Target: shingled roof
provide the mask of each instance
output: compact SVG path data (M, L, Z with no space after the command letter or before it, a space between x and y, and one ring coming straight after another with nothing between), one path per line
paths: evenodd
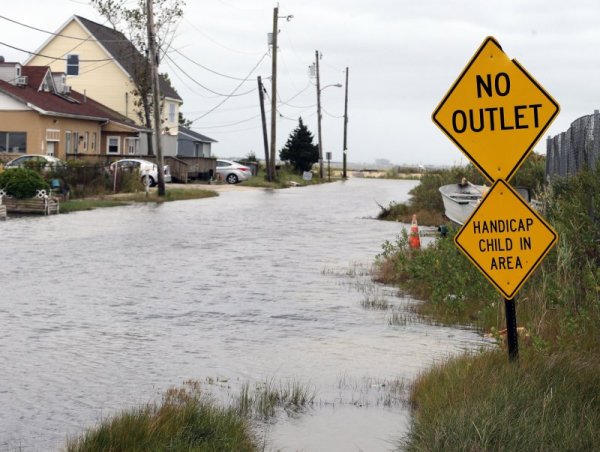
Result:
M146 59L125 36L120 32L80 16L74 16L106 50L116 61L131 77L140 68L146 67ZM182 99L169 81L162 76L159 76L160 82L160 90L162 96L182 101Z
M179 125L178 130L179 128L179 134L191 138L191 141L196 141L206 143L211 143L216 142L218 141L208 137L183 126Z
M27 85L16 85L0 79L0 93L5 94L18 101L30 106L42 114L58 116L63 116L104 122L109 121L138 130L146 130L142 127L138 127L132 120L80 93L72 90L68 95L59 94L52 91L39 90L39 85L41 81L40 74L46 74L50 69L45 66L31 66L26 69L29 79Z

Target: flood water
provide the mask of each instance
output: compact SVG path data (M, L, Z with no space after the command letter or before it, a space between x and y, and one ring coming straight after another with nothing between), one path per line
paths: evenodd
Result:
M384 241L394 239L402 224L374 220L380 205L406 200L413 181L351 179L345 182L282 190L255 190L224 192L216 198L151 205L130 206L55 216L11 219L1 224L0 299L0 451L56 451L64 447L66 439L118 411L154 400L166 389L191 379L203 382L209 392L236 394L243 384L299 382L314 390L314 404L301 413L284 413L256 427L268 450L311 451L391 450L406 431L409 420L406 407L385 397L391 382L411 378L437 360L481 345L481 337L472 331L424 324L407 314L402 323L389 325L390 309L364 309L365 297L383 299L400 312L413 302L397 296L396 290L368 283L366 272Z

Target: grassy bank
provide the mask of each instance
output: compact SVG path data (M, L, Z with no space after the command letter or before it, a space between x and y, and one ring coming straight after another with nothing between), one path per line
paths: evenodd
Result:
M443 363L419 377L412 388L411 399L415 415L407 441L401 447L408 450L593 450L600 439L599 392L600 334L597 327L600 322L600 226L598 222L600 211L600 171L582 173L567 180L555 180L540 194L546 205L544 216L559 233L559 242L517 295L517 321L524 329L520 337L520 359L518 365L509 364L506 351L488 351ZM435 321L476 325L481 331L497 337L501 349L505 324L503 300L487 281L456 248L452 241L455 230L451 230L448 237L439 239L430 247L415 253L407 247L405 235L385 244L379 262L379 279L400 285L402 289L426 301L419 307L421 313Z
M68 440L67 451L72 452L139 451L257 451L256 441L252 434L248 420L240 415L232 408L220 408L202 396L199 384L190 381L185 387L168 390L160 404L152 404L127 411L104 421L97 427L88 431L79 437Z
M199 199L208 197L219 196L216 192L210 190L198 189L178 189L168 188L164 197L159 197L155 189L148 193L142 192L114 195L105 195L101 197L77 199L66 201L60 203L60 209L61 213L67 213L101 208L121 206L133 203L151 203L166 202L182 200Z

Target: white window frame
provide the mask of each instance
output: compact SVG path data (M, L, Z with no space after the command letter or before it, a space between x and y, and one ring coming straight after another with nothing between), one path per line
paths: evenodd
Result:
M70 153L71 151L71 145L72 135L70 130L66 130L65 133L65 149L66 153Z
M115 155L119 155L121 152L121 140L119 136L107 136L106 147L106 153L108 154ZM118 140L117 141L117 151L115 152L111 152L110 150L111 144L111 140L113 140L114 139Z
M66 68L65 73L69 76L78 76L80 73L80 63L79 54L67 54L65 64L66 62ZM77 63L75 64L69 64L69 58L72 57L76 57L77 59ZM76 73L70 73L69 70L70 67L76 67Z
M138 153L139 145L139 138L129 137L125 139L125 146L127 150L128 155L135 155Z
M176 113L176 107L175 103L171 102L169 102L168 105L168 122L172 123L172 124L176 122L176 117L175 119Z

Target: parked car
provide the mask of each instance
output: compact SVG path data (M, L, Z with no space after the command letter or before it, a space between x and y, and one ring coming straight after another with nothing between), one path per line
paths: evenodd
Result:
M138 171L143 183L149 186L155 186L158 182L158 171L156 163L141 159L127 158L129 159L122 159L114 162L109 165L109 171L114 174L115 170L119 171L130 171L128 172ZM171 182L172 178L170 172L169 166L165 165L163 169L163 176L165 183Z
M217 174L230 184L235 184L242 181L248 180L252 175L250 168L233 161L221 159L216 159L216 170Z
M18 157L8 162L4 167L6 169L25 167L31 167L36 169L38 168L47 171L58 169L66 167L66 162L55 157L54 156L38 154L27 154Z

